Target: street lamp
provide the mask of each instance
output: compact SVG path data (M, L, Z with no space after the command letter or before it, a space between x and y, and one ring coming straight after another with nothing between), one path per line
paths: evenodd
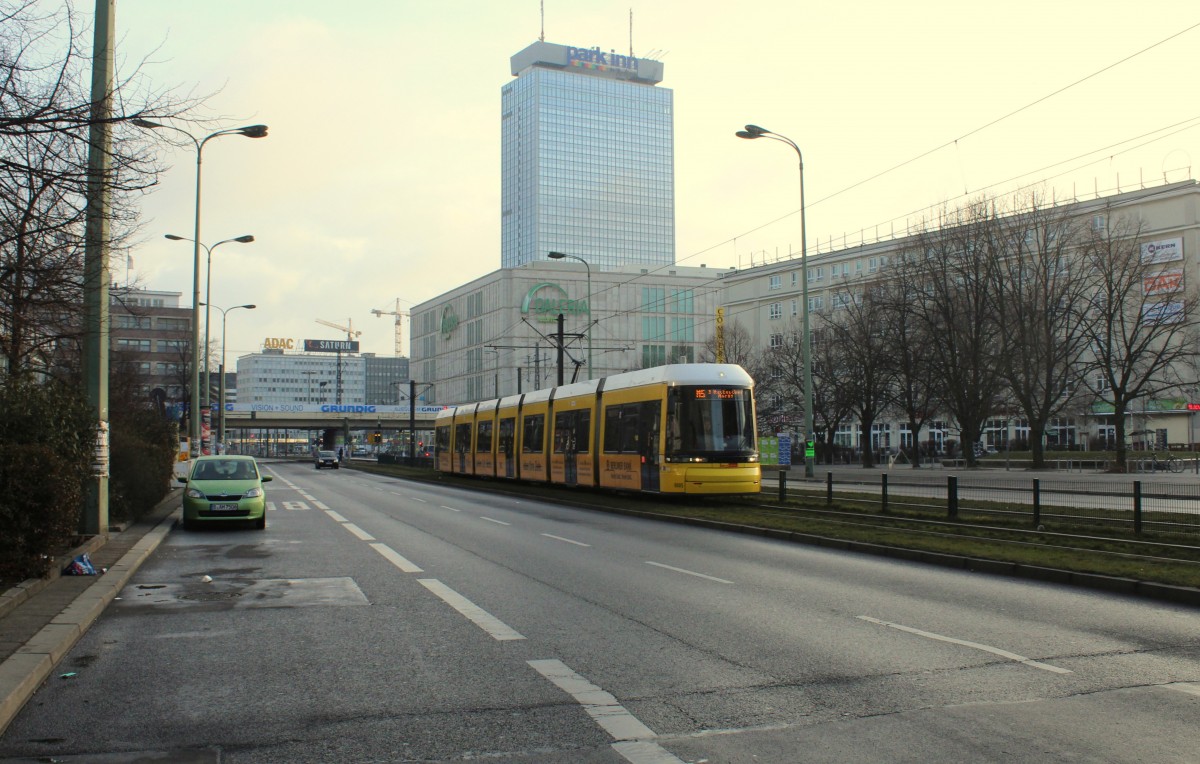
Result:
M802 322L804 365L805 403L805 474L808 479L814 477L814 458L808 458L808 442L815 441L813 400L811 341L809 318L808 277L806 258L806 240L803 159L801 150L795 142L788 138L755 125L746 125L744 130L735 132L737 137L750 140L764 138L775 140L789 145L797 154L799 166L800 211L802 250L801 254L802 286Z
M136 126L149 129L167 128L183 133L193 142L196 150L196 185L194 225L193 299L192 334L192 387L189 417L190 423L191 457L199 456L201 431L200 420L200 391L198 382L195 378L200 366L199 308L200 300L200 244L202 153L204 145L211 139L227 135L240 135L250 138L261 138L267 136L268 126L260 124L220 130L198 139L186 130L145 119L139 118L131 121Z
M244 235L238 237L222 240L210 247L200 242L200 246L206 251L205 301L201 303L211 308L211 273L212 251L224 243L234 242L241 243L250 243L255 241L255 237L251 235ZM203 385L202 402L211 403L209 360L210 332L210 312L206 307L204 324ZM191 241L191 239L173 234L165 234L164 237L170 240L185 241Z
M588 379L592 379L592 344L590 330L592 325L591 306L590 264L583 257L552 251L547 255L551 259L559 260L567 258L573 259L582 262L587 270L587 293L588 327L587 331L588 351Z
M216 308L222 314L222 327L219 372L219 397L218 401L219 411L217 444L224 443L225 435L225 364L226 320L228 312L238 309L256 309L256 304L245 304L223 309L218 306L202 303L207 308Z

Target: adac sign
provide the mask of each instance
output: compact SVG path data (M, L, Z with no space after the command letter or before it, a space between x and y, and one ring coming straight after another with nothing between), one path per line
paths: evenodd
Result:
M533 315L538 322L551 322L556 320L558 313L565 316L576 315L590 315L590 309L587 300L573 300L568 297L567 293L560 285L548 282L543 282L533 286L527 293L521 305L521 314Z

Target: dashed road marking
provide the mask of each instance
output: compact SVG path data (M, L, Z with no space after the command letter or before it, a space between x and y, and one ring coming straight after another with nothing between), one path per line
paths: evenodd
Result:
M693 571L664 564L646 560L646 564L665 569L709 580L720 583L729 584L733 584L734 582L724 579Z
M421 584L498 641L525 640L524 636L436 579L418 579Z
M339 523L343 523L348 522L346 518L335 511L328 509L324 509L325 513L333 519Z
M1072 671L1041 662L991 646L925 631L906 626L861 615L856 617L868 622L931 639L967 647L986 652L1038 669L1061 674L1073 673Z
M383 543L371 543L370 546L404 573L419 573L424 571L421 568L399 554Z
M366 541L374 541L375 539L372 535L353 523L349 522L345 522L341 525L361 540Z
M480 519L497 524L507 526L511 526L511 523L506 522L498 520L485 516L481 516Z
M591 545L586 543L547 533L542 533L541 535L548 538L579 546L584 547L591 547Z
M573 671L561 661L554 659L542 660L531 660L527 663L543 676L576 700L599 726L618 741L610 747L632 764L683 764L683 762L653 740L657 735L620 704L614 696Z

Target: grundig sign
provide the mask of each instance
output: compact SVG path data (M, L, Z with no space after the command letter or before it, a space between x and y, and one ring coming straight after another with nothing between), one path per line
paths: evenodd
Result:
M538 322L546 323L555 321L558 314L569 315L590 315L590 308L587 300L575 300L569 299L565 290L559 285L547 281L533 286L525 296L520 309L522 314L533 314Z

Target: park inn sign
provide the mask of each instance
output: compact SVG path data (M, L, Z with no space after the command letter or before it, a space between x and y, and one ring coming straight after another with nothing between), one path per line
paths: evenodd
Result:
M566 316L590 315L590 307L587 300L574 300L569 298L566 291L560 285L548 282L543 282L533 286L527 293L521 305L520 312L525 315L533 315L538 322L546 323L555 321L559 314Z

